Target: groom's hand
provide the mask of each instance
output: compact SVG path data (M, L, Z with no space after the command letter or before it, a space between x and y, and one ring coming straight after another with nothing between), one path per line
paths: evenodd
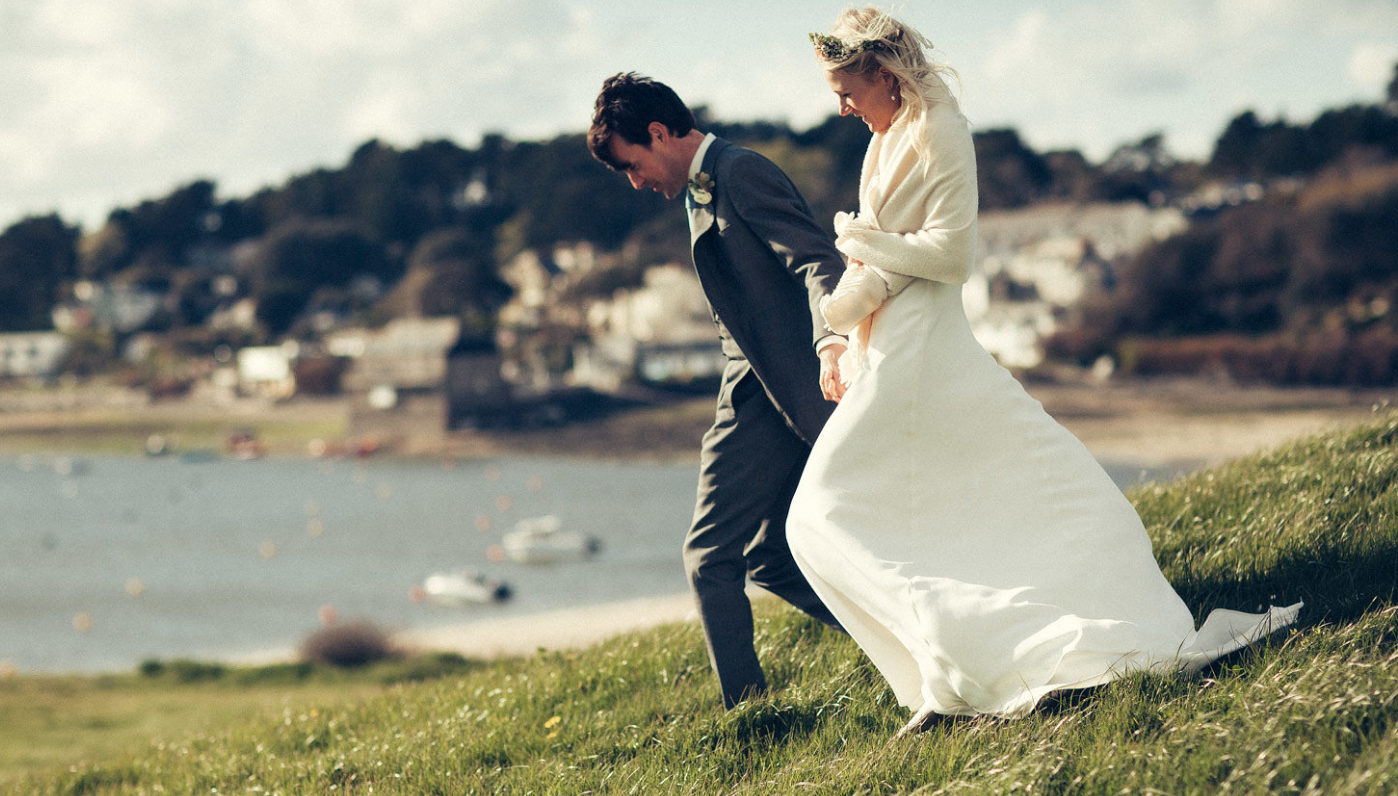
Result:
M821 361L820 382L823 394L827 400L837 402L842 398L846 388L840 377L839 368L839 359L848 347L840 343L832 343L821 349L819 356Z

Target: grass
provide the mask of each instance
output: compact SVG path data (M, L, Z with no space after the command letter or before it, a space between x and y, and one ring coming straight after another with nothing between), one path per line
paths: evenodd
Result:
M724 713L696 626L674 625L623 636L577 653L547 653L523 660L503 661L362 697L329 701L307 691L272 716L232 718L195 730L156 730L141 748L106 754L16 782L17 792L41 794L247 793L508 794L652 793L799 794L1387 794L1398 789L1398 416L1390 414L1363 428L1301 441L1169 484L1145 486L1132 494L1150 530L1165 573L1196 611L1306 601L1298 629L1231 657L1199 677L1136 675L1093 691L1057 697L1023 720L947 720L912 740L889 740L907 716L853 644L773 600L757 603L758 648L774 687L772 694Z
M442 654L348 670L304 664L235 668L189 661L148 661L132 674L89 676L26 676L0 680L0 793L8 793L24 776L65 767L83 758L98 759L148 747L154 738L177 737L259 719L278 718L292 705L343 705L375 696L401 683L464 672L479 665L453 655Z
M145 454L147 439L153 435L163 435L173 451L200 450L222 451L231 430L250 429L268 450L274 452L304 454L311 439L340 440L347 436L347 424L340 418L296 418L281 420L262 417L242 417L216 416L210 409L210 416L185 416L108 411L48 415L27 426L21 423L7 424L0 436L0 454L49 452L133 455Z

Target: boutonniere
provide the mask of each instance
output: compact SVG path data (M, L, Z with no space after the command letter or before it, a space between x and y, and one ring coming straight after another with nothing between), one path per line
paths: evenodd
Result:
M696 205L708 205L712 200L712 192L714 188L714 183L711 177L705 172L701 171L693 178L688 181L688 189Z

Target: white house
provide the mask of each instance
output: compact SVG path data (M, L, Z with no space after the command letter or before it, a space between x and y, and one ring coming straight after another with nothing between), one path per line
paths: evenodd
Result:
M1041 341L1057 330L1061 320L1092 289L1111 289L1113 281L1112 263L1184 229L1188 223L1182 211L1174 208L1154 208L1138 203L1074 205L1039 205L1025 209L983 213L979 220L978 266L962 292L975 337L1006 366L1028 368L1042 362Z
M164 300L162 295L136 286L80 281L73 287L73 301L60 304L53 309L52 318L56 329L67 332L90 328L96 328L125 333L141 328L160 308Z
M45 378L57 375L60 366L73 345L64 334L57 332L22 332L18 333L0 333L0 377L32 377Z
M652 382L685 381L719 376L725 360L720 350L712 312L692 266L665 263L645 270L642 287L617 291L610 300L594 302L587 310L587 321L593 343L574 352L574 379L599 389L614 389L634 376Z
M276 399L286 399L295 394L296 386L293 364L297 352L295 344L277 346L253 346L241 348L236 355L238 382L238 390L244 394Z

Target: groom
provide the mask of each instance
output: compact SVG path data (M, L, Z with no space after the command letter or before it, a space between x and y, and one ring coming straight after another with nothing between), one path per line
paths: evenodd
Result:
M595 158L627 176L635 189L650 188L671 199L685 192L694 265L714 316L722 349L728 359L722 378L715 421L702 440L697 506L682 549L684 562L726 708L767 689L753 645L753 618L744 587L746 578L829 625L839 627L796 566L784 537L787 511L810 448L842 392L837 363L846 341L824 329L817 302L836 287L845 265L829 237L818 227L798 190L776 166L758 154L696 130L692 113L671 88L631 72L606 79L596 102L587 144Z

